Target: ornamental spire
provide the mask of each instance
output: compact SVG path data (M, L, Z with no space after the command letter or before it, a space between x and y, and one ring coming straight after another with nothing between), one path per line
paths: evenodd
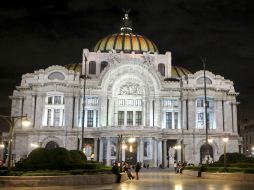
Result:
M122 24L121 29L120 27L121 32L126 33L131 33L132 31L132 23L130 19L129 20L129 16L128 14L130 11L130 9L123 9L124 15L122 22Z

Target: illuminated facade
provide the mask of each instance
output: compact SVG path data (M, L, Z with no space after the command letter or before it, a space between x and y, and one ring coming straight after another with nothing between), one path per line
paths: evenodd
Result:
M21 83L12 94L12 115L23 115L27 114L32 124L29 128L22 128L19 123L15 128L15 141L13 149L17 160L26 155L32 150L31 143L37 144L42 147L52 148L58 146L70 149L81 149L81 142L82 120L84 115L84 150L89 160L94 159L109 165L114 160L118 159L118 145L119 135L123 135L122 144L126 147L122 152L122 159L131 162L140 161L152 167L162 166L166 167L175 160L180 160L195 163L209 159L209 161L217 160L223 152L223 145L222 138L226 136L229 140L227 150L231 152L239 152L239 138L237 130L237 110L236 93L232 82L210 72L206 70L207 102L207 117L205 117L204 84L204 71L191 72L181 67L171 65L171 52L159 54L158 49L152 41L140 35L133 34L128 14L125 15L120 33L107 36L98 42L93 50L84 49L82 64L56 65L23 75ZM206 155L202 148L206 139L206 122L208 126L208 137L214 139L209 145L211 155ZM85 85L85 115L83 113L84 87ZM84 77L79 77L86 73L89 77L84 85ZM135 137L136 141L131 143L126 140L130 137Z

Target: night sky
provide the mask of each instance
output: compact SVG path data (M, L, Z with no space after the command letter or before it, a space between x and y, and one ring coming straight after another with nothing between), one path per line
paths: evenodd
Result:
M122 8L131 8L130 16L133 24L133 32L148 37L158 46L160 53L172 52L173 65L183 66L194 72L202 69L201 57L207 57L207 69L215 74L221 75L234 82L236 91L240 93L237 100L241 103L238 108L239 119L254 119L254 18L254 0L190 0L144 1L118 1L108 0L102 1L72 0L0 0L0 106L0 114L9 115L11 102L9 98L16 86L20 83L22 74L34 72L33 70L44 69L52 65L62 65L81 62L83 47L91 50L98 40L110 34L119 32L121 19L123 15Z

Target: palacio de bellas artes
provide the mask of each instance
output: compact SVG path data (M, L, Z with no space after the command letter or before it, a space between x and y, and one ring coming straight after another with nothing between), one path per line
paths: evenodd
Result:
M83 150L89 160L95 160L109 166L116 160L121 160L131 163L140 162L151 167L168 167L176 161L185 161L189 163L212 162L217 161L224 150L223 138L228 138L227 147L227 152L238 152L241 147L241 139L238 134L237 125L237 97L239 93L235 91L233 82L205 69L205 59L198 64L204 65L200 70L193 73L186 68L171 65L173 55L169 51L161 55L157 46L149 39L135 32L127 11L123 15L120 32L107 36L96 42L93 49L83 49L81 63L77 63L65 65L53 65L45 69L41 69L22 75L21 82L10 97L12 102L11 115L26 115L31 123L29 127L23 127L19 120L14 129L12 159L16 161L27 156L34 148L39 147L51 149L55 147L63 147L70 150L75 149ZM4 134L3 138L7 141L8 134Z

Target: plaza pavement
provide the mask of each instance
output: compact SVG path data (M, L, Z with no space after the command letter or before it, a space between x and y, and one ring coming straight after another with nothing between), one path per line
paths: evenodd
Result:
M142 168L140 175L140 180L129 180L123 183L119 184L104 185L96 186L98 185L82 186L62 186L40 187L9 187L1 188L1 190L254 190L254 179L253 182L237 181L216 180L202 179L195 177L185 175L175 174L172 170L166 169L150 169ZM133 170L131 174L134 174Z

